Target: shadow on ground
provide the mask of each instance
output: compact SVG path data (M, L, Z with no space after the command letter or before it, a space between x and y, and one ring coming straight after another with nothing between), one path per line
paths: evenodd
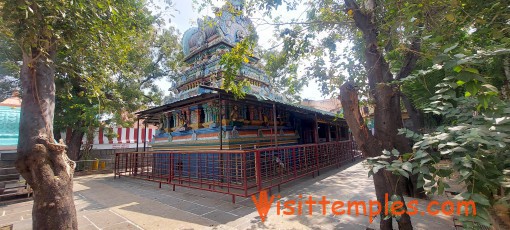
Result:
M242 229L365 229L369 227L377 229L377 218L373 223L369 223L368 214L363 215L360 207L360 216L350 215L334 216L329 207L324 214L321 205L314 205L311 216L307 205L302 206L302 215L277 215L275 206L273 205L265 222L262 222L251 198L236 197L236 204L232 203L230 195L179 187L174 192L167 184L158 189L159 183L128 178L114 179L112 174L107 175L91 175L75 178L75 201L80 229ZM320 175L314 177L310 176L282 185L279 193L275 188L270 193L276 196L280 194L282 202L291 199L304 201L309 195L315 200L319 200L324 196L332 202L337 200L346 201L352 200L367 201L375 198L372 178L368 178L367 170L359 160L341 167L321 170ZM0 226L14 224L14 229L31 229L31 209L32 201L0 206L4 216L0 216ZM432 227L438 230L454 228L450 217L426 217L413 218L416 229L428 229Z

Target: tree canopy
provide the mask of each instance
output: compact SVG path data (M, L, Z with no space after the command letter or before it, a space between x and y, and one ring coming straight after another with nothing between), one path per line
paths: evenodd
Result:
M160 29L156 27L164 24L160 19L154 16L146 9L141 8L137 11L145 16L137 16L140 21L142 27L134 27L131 21L123 19L134 14L137 10L130 13L116 10L113 4L108 6L100 1L93 13L101 16L95 25L87 21L83 24L67 25L66 11L60 10L58 14L62 18L56 21L51 21L52 30L66 30L73 26L79 30L56 32L66 35L58 39L60 48L54 60L57 90L56 95L55 129L58 137L61 131L71 128L71 138L75 142L68 142L70 149L69 153L72 159L80 159L80 145L84 135L88 132L94 132L95 128L102 126L131 126L133 122L133 112L151 105L160 105L164 92L155 84L155 80L163 78L175 79L178 65L182 55L177 31L172 27L168 29ZM6 96L10 96L10 89L19 87L19 68L22 58L22 53L18 46L14 44L14 33L3 33L2 41L7 45L0 58L3 67L1 74L7 77L0 82L0 87L7 88L3 91ZM101 29L107 26L116 26L130 29L110 29L113 31L118 30L113 37L102 37L107 33ZM146 2L131 6L128 10L145 6ZM80 7L86 6L77 2L77 11L86 14ZM30 13L30 5L26 10ZM54 7L69 7L65 5Z
M489 208L496 203L508 204L509 192L501 192L502 186L508 186L508 139L506 125L510 76L510 59L508 54L510 13L507 5L497 1L474 1L466 0L444 1L439 0L417 1L372 0L346 1L321 0L317 1L278 1L256 0L247 6L247 12L261 11L270 17L276 14L274 9L292 10L303 9L302 17L290 20L276 15L270 23L278 29L280 50L268 52L267 63L272 73L304 67L306 75L297 77L296 81L306 82L312 79L318 80L323 94L340 93L345 112L347 103L355 103L345 115L359 145L363 136L356 137L356 133L366 133L367 129L359 112L358 103L364 103L375 107L376 136L367 143L381 142L383 147L372 160L372 174L377 175L381 171L410 179L415 178L418 187L425 188L429 195L443 194L452 178L458 178L455 183L463 184L465 191L456 198L475 201L481 214L461 219L467 228L472 228L474 223L489 225ZM384 117L389 114L399 114L403 111L410 115L413 125L410 130L382 124L392 123ZM409 142L401 137L407 137L414 145L413 149L403 146ZM380 134L395 135L396 143ZM366 150L379 149L378 144L371 144ZM442 162L450 162L447 170L442 167ZM400 216L391 214L388 218L396 218L400 221ZM397 186L391 183L384 186Z
M34 190L33 227L40 229L78 229L73 198L72 181L75 164L69 160L64 143L57 143L53 136L53 129L55 124L57 129L72 125L76 129L97 126L102 115L109 115L117 121L125 121L121 115L127 114L150 102L158 103L160 93L154 86L154 80L171 72L175 67L172 63L179 53L175 30L157 30L154 26L158 19L148 10L146 1L140 0L115 1L16 1L7 0L0 3L0 12L2 20L0 27L2 41L11 44L12 49L5 49L11 54L6 61L4 53L0 56L0 62L20 67L19 76L23 95L18 152L16 167ZM14 70L7 74L16 78ZM54 125L54 118L59 119ZM81 137L77 138L81 142Z

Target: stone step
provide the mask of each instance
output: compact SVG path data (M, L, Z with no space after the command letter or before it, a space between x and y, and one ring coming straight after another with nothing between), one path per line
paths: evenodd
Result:
M0 151L0 160L3 161L12 161L16 160L17 155L15 150L7 150L3 151Z

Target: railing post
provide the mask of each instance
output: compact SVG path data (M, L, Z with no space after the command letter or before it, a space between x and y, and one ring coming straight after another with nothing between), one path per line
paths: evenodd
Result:
M337 167L339 168L341 166L342 158L342 144L341 142L337 142L337 149L336 147L337 151Z
M133 166L134 164L133 173L135 177L136 177L138 173L137 174L138 168L138 160L139 156L138 153L135 153L134 156L134 162Z
M222 93L218 92L218 99L220 108L219 111L219 115L220 137L219 136L220 142L220 150L223 150L223 126L222 122L223 118L223 105L221 99L221 94Z
M284 161L285 159L285 149L278 150L278 149L276 150L278 155L280 159L280 163L278 164L281 164L285 165ZM284 167L280 166L282 165L277 165L278 168L277 169L279 172L280 182L284 181L283 180L284 171ZM280 151L284 151L283 152L280 156Z
M125 173L128 173L128 159L129 155L127 152L125 155L125 169L124 167Z
M188 177L188 186L191 186L191 175L192 171L191 168L191 154L187 154L188 158L188 161L187 159L188 163L187 171ZM183 166L183 170L184 172L184 168Z
M344 157L346 162L348 162L350 154L350 142L346 142L344 145L345 155Z
M255 155L255 164L256 178L258 190L260 192L262 189L262 185L261 168L261 160L260 151L258 150L256 150Z
M317 173L318 177L320 175L319 168L320 167L319 164L318 147L319 142L318 131L319 125L317 115L317 113L315 113L315 125L314 129L315 145L316 164L317 169Z
M315 150L316 160L316 164L317 176L320 176L320 170L319 172L320 167L319 160L319 153L318 144L315 144Z
M227 170L225 174L226 174L227 182L227 192L231 192L230 191L232 176L232 165L231 154L227 154L226 168ZM233 198L233 202L235 203L235 198Z
M296 179L297 175L297 166L296 168L297 160L297 155L296 150L299 151L299 147L295 149L293 149L293 154L294 166L293 164L294 171L293 169L294 173L294 176Z
M117 166L118 162L117 163L118 159L118 153L115 153L114 170L113 168L114 174L114 179L116 179L117 175L117 168L118 164Z
M133 158L134 154L128 154L129 158L128 156L128 161L129 175L132 176L133 176L134 169L133 166L134 165L133 162L134 162Z
M353 142L351 140L351 143L350 148L351 146L350 151L352 154L351 153L352 158L352 161L356 160L355 159L355 151Z
M173 154L170 153L168 154L169 158L169 163L168 172L169 176L168 181L169 184L172 184L172 177L174 172L173 171L173 164L174 166L173 159Z
M247 163L246 156L247 152L243 152L245 153L242 153L242 157L243 165L242 163L243 170L242 170L244 182L243 181L244 185L244 190L245 194L243 195L247 196L247 189L248 191L247 186Z
M139 150L139 140L140 130L139 132L140 128L140 119L141 118L137 117L137 129L136 127L134 135L136 136L136 152L140 151Z

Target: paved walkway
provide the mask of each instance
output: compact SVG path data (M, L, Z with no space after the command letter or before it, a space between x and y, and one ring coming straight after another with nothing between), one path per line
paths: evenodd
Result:
M151 182L125 178L114 180L112 174L106 175L92 175L75 178L75 202L78 215L79 229L355 229L378 228L377 219L370 225L367 216L342 215L338 216L332 215L330 210L324 216L319 204L314 208L312 217L307 215L277 216L274 204L269 213L268 219L262 223L251 199L238 197L235 205L231 201L231 196L210 192L189 189L177 187L174 193L168 185L158 190L158 184ZM300 194L306 197L311 194L316 201L325 196L331 200L362 200L367 201L375 198L372 178L367 178L367 169L360 162L337 169L333 169L322 172L320 176L314 178L308 177L282 186L281 195L283 200L290 199L297 199ZM31 214L32 200L13 204L0 206L0 227L6 225L13 224L15 229L31 229ZM412 218L415 229L453 229L452 217L437 215L439 216L417 216ZM420 201L419 209L425 210L424 201ZM303 205L303 213L308 214L308 209Z

